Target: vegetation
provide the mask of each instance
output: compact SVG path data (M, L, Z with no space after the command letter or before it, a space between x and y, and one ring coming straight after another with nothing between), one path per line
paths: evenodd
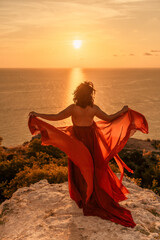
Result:
M143 188L148 188L155 192L156 194L160 195L160 151L156 152L141 150L133 150L135 149L128 150L124 148L119 154L119 155L122 159L127 165L127 166L131 168L134 172L133 174L125 170L125 176L126 176L131 179L139 186ZM118 167L115 162L113 158L110 162L111 167L114 172L118 172L119 171ZM160 150L160 141L156 140L153 140L152 143L156 150ZM149 139L146 141L150 141Z
M160 195L160 153L154 152L149 152L133 150L127 151L124 148L119 154L123 161L134 171L133 175L132 173L126 172L127 176L131 177L129 178L134 178L135 181L140 187L152 189L156 194Z
M30 142L24 146L10 148L0 147L0 201L3 202L6 198L10 198L17 189L21 187L27 186L38 181L42 179L47 179L49 183L58 183L63 182L68 180L68 161L67 157L64 152L60 151L59 149L52 146L45 146L41 145L41 139L35 139ZM1 142L3 140L0 138Z
M47 179L49 183L60 183L68 180L68 160L66 154L57 148L50 146L45 146L41 145L41 139L36 138L31 141L25 143L21 146L9 148L4 147L0 146L0 202L4 201L6 198L10 198L12 195L18 188L26 186L30 186L30 184L34 183L42 179ZM133 150L127 150L123 149L119 154L123 161L134 171L134 175L126 171L127 176L134 179L134 180L139 186L147 188L152 189L155 193L160 195L160 155L155 152L145 152ZM118 168L115 161L110 161L110 165L113 171L117 173ZM155 143L157 150L160 146L159 144ZM3 139L0 136L0 145Z

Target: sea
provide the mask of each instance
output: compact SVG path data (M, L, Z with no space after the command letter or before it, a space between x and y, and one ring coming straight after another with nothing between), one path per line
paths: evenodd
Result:
M139 139L160 139L160 69L152 69L150 68L142 69L84 69L80 68L64 69L1 69L0 70L0 137L3 137L2 146L9 147L20 145L27 141L30 141L32 137L28 127L28 115L30 111L48 114L57 113L68 106L68 105L73 103L73 93L76 87L83 81L92 81L96 90L95 103L104 111L108 114L112 114L122 109L123 105L128 105L128 107L143 114L147 119L149 127L149 133L145 134L139 131L138 131L132 136ZM52 121L44 120L54 126L68 126L72 124L71 119L68 118L60 121ZM98 119L94 118L96 122Z

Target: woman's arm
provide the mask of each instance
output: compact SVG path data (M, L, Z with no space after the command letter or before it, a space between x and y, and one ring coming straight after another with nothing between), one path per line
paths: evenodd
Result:
M74 104L72 104L70 105L66 108L60 112L56 114L43 114L34 112L30 112L29 115L29 116L32 115L45 119L53 121L61 120L69 117L72 115L73 109Z
M114 114L110 115L109 115L104 112L96 105L95 104L96 111L95 116L105 121L109 121L108 122L113 120L124 114L124 113L128 111L128 106L124 106L121 110Z

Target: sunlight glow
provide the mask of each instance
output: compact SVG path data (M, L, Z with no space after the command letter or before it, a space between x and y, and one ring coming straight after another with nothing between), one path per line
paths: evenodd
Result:
M69 84L67 89L68 97L68 104L71 104L73 101L73 93L75 89L76 89L79 84L86 80L85 77L83 70L80 68L72 68L69 75Z
M74 40L73 43L74 48L78 49L79 48L80 48L82 44L82 40Z

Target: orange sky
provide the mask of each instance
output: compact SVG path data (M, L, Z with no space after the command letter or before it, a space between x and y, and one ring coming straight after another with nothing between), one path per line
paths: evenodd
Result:
M55 68L64 67L95 67L99 68L130 67L160 67L160 33L159 29L160 23L160 0L80 0L82 1L74 0L38 0L0 0L0 67L51 67ZM82 39L82 47L79 49L75 49L72 43L74 39Z

